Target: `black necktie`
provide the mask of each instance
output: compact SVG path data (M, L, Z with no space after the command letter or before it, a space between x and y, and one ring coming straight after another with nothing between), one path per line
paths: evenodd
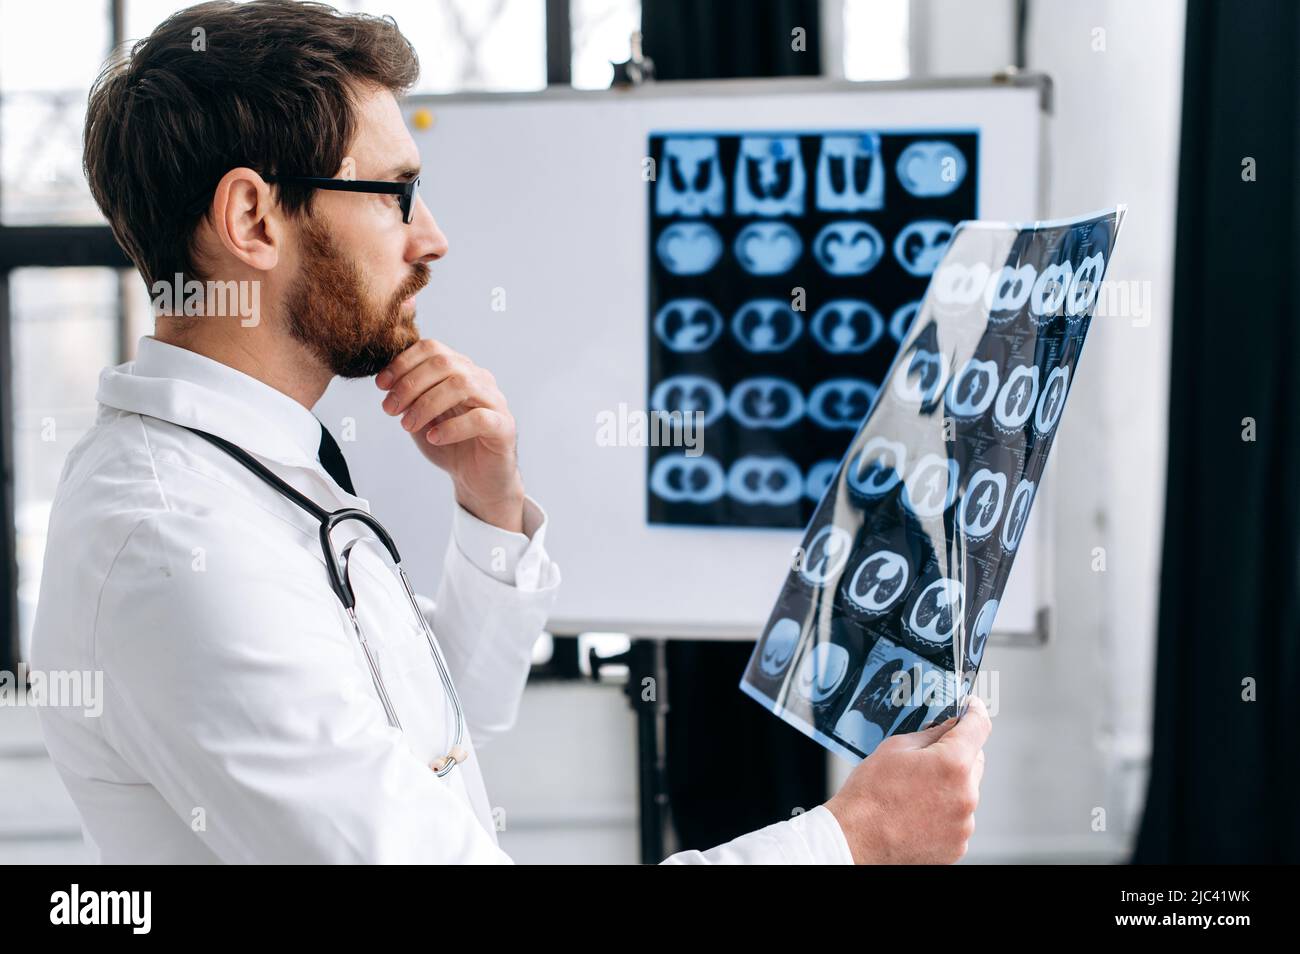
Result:
M346 461L336 441L322 422L321 427L321 439L318 453L318 457L324 468L339 485L350 494L356 495L352 484Z

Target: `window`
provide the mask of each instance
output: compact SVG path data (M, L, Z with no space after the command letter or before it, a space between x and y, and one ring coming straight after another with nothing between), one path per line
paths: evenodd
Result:
M0 224L11 225L96 223L102 221L94 205L81 169L80 139L88 90L110 46L110 24L107 6L78 0L44 0L40 3L0 0ZM51 50L51 24L58 24L57 51Z
M852 80L888 80L904 78L909 75L909 0L843 0L843 69L845 78Z
M641 29L641 0L571 0L570 7L572 43L572 86L581 89L601 89L609 87L613 78L612 62L626 62L631 54L630 36Z
M421 76L414 93L444 93L460 91L518 91L543 89L546 85L546 9L544 0L339 0L335 5L342 10L392 16L420 55Z
M12 426L15 466L14 480L18 575L18 614L20 658L26 658L39 587L50 507L66 454L93 422L96 413L95 390L100 368L115 362L119 343L118 291L122 273L110 268L19 268L9 273L10 338L13 360L14 409Z

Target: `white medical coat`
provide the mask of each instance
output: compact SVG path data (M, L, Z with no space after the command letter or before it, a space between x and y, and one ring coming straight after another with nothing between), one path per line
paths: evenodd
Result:
M457 505L436 600L417 599L439 641L466 714L468 760L440 779L427 766L448 748L455 728L450 703L400 583L371 540L358 544L351 559L358 614L404 730L389 727L349 619L329 586L315 521L224 452L178 425L194 426L237 444L326 509L370 506L342 489L317 462L320 422L296 400L227 365L145 336L136 360L101 372L96 423L68 454L52 510L30 662L37 671L103 672L103 706L97 718L76 707L39 709L46 745L80 813L88 841L105 863L510 862L501 849L475 748L514 724L532 653L556 594L561 575L544 550L546 514L528 497L522 535L484 523ZM705 852L680 852L667 860L676 863L852 862L845 838L830 811L820 807ZM367 532L352 522L335 534L338 545ZM392 528L399 549L418 524Z

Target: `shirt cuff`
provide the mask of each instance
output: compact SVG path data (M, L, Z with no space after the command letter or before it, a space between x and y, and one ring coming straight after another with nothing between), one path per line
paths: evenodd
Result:
M481 520L457 503L453 515L452 536L460 550L475 567L499 581L523 590L532 591L541 588L550 562L543 545L548 516L534 499L525 495L523 509L523 532L512 532Z
M842 829L834 815L825 805L818 805L812 809L788 819L788 824L799 836L813 864L854 864L852 853Z

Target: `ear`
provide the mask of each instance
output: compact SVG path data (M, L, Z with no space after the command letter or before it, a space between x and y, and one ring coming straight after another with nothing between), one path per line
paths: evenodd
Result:
M276 266L282 234L281 229L282 221L272 197L270 186L252 169L241 167L227 171L216 187L210 212L210 220L213 230L227 252L249 267L267 272Z

